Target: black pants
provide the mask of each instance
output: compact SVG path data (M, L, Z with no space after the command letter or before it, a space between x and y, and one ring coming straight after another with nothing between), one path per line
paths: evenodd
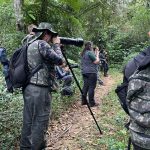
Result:
M85 101L84 97L86 97L87 97L87 93L88 94L88 98L89 102L90 105L94 105L95 103L94 97L94 93L96 85L97 79L97 74L95 73L86 73L88 74L83 74L83 80L84 82L83 87L82 91L83 89L83 94L84 96L83 95L82 100L83 104Z
M102 68L104 72L104 75L105 77L108 73L109 68L108 67L108 63L106 62L102 62Z

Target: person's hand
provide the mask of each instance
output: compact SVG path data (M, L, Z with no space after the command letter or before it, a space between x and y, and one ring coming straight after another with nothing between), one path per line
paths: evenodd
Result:
M64 69L67 73L69 71L69 67L65 67Z
M96 56L100 57L99 56L99 52L100 52L98 48L96 48L95 51Z
M150 32L149 30L148 35L150 38Z
M52 43L55 44L60 44L60 39L57 35L57 37L53 37L52 39Z

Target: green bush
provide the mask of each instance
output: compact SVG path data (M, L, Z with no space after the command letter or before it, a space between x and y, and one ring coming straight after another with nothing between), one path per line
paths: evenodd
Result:
M13 5L8 3L5 3L0 5L0 23L1 29L2 29L4 30L0 30L0 44L1 46L6 48L8 54L12 54L12 53L15 49L21 45L21 40L19 39L23 39L24 35L25 34L21 32L17 32L16 30L16 26L14 13L11 12L15 11L13 9Z
M12 94L6 92L6 88L4 82L4 77L3 79L1 72L0 74L0 80L2 84L0 86L0 116L1 120L0 125L0 137L1 149L3 150L7 149L11 150L15 149L15 147L17 144L19 139L21 127L22 125L22 111L23 103L22 96L19 91Z

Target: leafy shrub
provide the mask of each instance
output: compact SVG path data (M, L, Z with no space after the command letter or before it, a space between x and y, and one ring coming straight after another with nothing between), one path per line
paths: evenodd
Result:
M16 28L15 17L13 12L12 14L13 10L13 5L9 3L5 3L0 5L0 23L1 29L2 29L4 30L0 30L0 42L1 46L6 48L8 54L10 54L21 44L21 40L19 39L22 39L24 35L25 34L21 32L17 32L15 26Z
M0 138L1 148L2 150L9 149L16 149L16 146L18 142L20 136L20 132L22 124L22 111L23 103L22 96L19 91L13 94L11 94L6 92L6 88L4 82L4 77L3 79L1 72L0 75L0 80L2 84L0 86L0 116L1 120L0 125Z

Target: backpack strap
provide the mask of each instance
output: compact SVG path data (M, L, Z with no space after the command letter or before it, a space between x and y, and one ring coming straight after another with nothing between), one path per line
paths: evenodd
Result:
M41 64L43 63L39 64L33 69L32 70L29 75L25 85L26 85L28 84L32 76L36 73L41 69L43 68L43 64ZM39 41L38 43L38 52L39 50ZM29 45L28 43L27 48ZM30 42L30 44L31 44L31 43ZM27 86L25 86L25 87L26 87Z
M24 89L26 87L30 80L32 76L36 73L42 68L44 67L42 66L44 65L40 64L38 65L33 69L29 75L24 87L22 88Z
M132 142L131 141L131 137L129 135L128 142L127 150L131 150L131 146ZM130 120L124 125L127 130L129 130Z
M131 143L131 137L129 137L128 140L128 145L127 150L131 150L131 145L132 141Z
M31 72L28 78L28 80L36 73L41 69L43 68L43 64L40 64L36 66Z
M30 80L31 77L41 69L43 68L43 64L41 64L43 63L39 64L33 69L32 70L29 76L28 80ZM38 43L38 51L40 54L39 49L39 40ZM28 44L28 46L29 46L29 45Z

